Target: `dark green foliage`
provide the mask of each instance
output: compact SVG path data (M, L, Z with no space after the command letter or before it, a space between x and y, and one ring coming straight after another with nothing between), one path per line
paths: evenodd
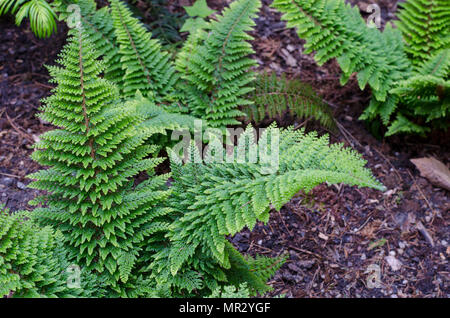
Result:
M442 64L442 49L449 49L449 33L448 22L450 14L450 5L448 1L408 0L402 5L397 23L400 30L393 29L389 23L383 32L368 27L360 15L357 7L352 7L343 0L275 0L273 5L284 14L283 19L287 20L290 27L296 27L300 37L306 39L306 53L316 51L315 57L319 64L335 57L343 70L342 85L346 82L352 73L357 72L357 79L362 90L368 83L372 90L373 98L360 118L373 121L379 116L388 129L387 135L404 132L409 133L423 133L429 130L429 126L447 126L442 124L448 117L448 107L447 86L448 76L439 76L430 68L423 68L423 63ZM423 121L428 125L422 126L416 123ZM426 69L432 73L423 74Z
M120 61L125 72L122 82L121 92L124 97L133 97L138 89L145 96L155 98L159 103L169 94L170 94L177 79L174 66L170 61L170 55L162 50L161 45L158 40L151 39L152 33L148 32L142 23L132 16L131 12L124 3L118 0L113 0L111 3L112 17L114 22L115 34L120 48L119 53L121 57Z
M286 115L295 116L299 119L306 118L311 118L319 121L322 126L329 128L334 127L334 122L332 114L328 106L313 90L309 85L298 80L288 80L284 75L280 78L276 76L273 72L272 74L259 74L255 82L255 90L250 95L250 99L254 101L254 104L244 107L243 112L247 114L247 119L256 123L260 122L266 118L270 120L277 119L281 119Z
M245 32L251 31L254 24L253 19L260 6L260 0L238 0L231 3L229 8L224 9L223 14L208 25L209 32L199 31L191 34L191 38L182 49L181 56L177 61L177 66L183 80L182 93L185 97L185 103L192 115L207 120L211 126L216 127L238 124L235 118L243 114L237 107L251 104L246 95L253 89L251 84L254 79L254 73L250 71L250 67L255 65L255 61L247 57L254 52L247 41L253 38Z
M118 292L123 294L120 283L126 284L124 288L134 289L130 281L131 271L138 262L140 252L147 237L167 227L166 223L158 220L169 212L157 203L169 196L164 189L167 176L163 175L148 180L134 189L132 178L141 172L153 169L162 159L146 158L158 148L144 143L152 133L146 129L135 131L141 120L134 103L116 104L117 90L113 84L99 77L103 67L92 44L82 30L78 29L63 50L59 63L65 68L51 67L50 72L58 86L53 90L53 95L46 99L40 117L61 128L43 134L32 156L34 160L51 168L29 175L34 180L29 186L46 191L50 194L35 199L35 203L42 203L45 207L35 209L33 215L43 224L51 224L62 232L71 257L84 266L108 277L108 284Z
M449 127L447 119L450 114L450 49L445 49L438 52L427 60L416 67L411 77L400 82L393 92L398 95L402 103L409 106L410 112L410 117L418 117L425 118L426 123L431 123L435 126L445 129ZM424 133L430 130L425 126L419 126L404 116L399 115L389 128L387 135L391 135L400 132Z
M0 16L8 13L15 14L16 18L16 24L20 25L25 17L30 20L30 27L34 34L40 38L48 37L57 30L56 21L56 14L54 9L46 0L0 0Z
M412 63L417 66L428 60L430 56L435 55L439 50L450 47L450 30L449 26L450 16L450 2L447 0L409 0L404 2L399 3L400 9L398 13L398 19L395 23L401 31L407 44L405 48Z
M80 287L68 285L68 267L72 264L67 261L67 254L62 243L62 235L48 226L41 228L29 220L30 215L25 212L19 212L13 215L8 215L8 211L0 207L0 296L27 297L79 297L102 296L101 280L95 276L85 271L80 271Z

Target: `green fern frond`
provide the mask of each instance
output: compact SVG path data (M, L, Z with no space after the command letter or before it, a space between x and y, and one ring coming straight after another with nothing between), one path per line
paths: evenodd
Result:
M29 220L31 214L24 212L20 212L10 215L0 207L0 297L12 295L14 297L98 297L103 295L100 279L85 271L80 271L80 286L71 286L67 284L69 278L67 270L70 264L67 258L67 253L62 245L60 233L56 232L48 226L41 228Z
M36 36L40 38L48 37L57 30L56 19L56 14L48 2L44 0L0 0L0 15L10 13L16 15L16 23L19 27L25 17L30 20L30 25L31 29Z
M224 127L228 125L238 124L236 118L244 114L237 108L252 103L247 98L247 94L252 90L251 83L255 78L250 68L255 65L255 61L247 57L254 52L247 41L253 38L246 33L252 30L254 23L253 19L260 6L260 0L238 0L231 3L229 8L224 9L223 14L208 25L210 29L208 33L202 30L191 35L190 39L184 47L177 61L177 67L185 84L181 86L190 112L194 116L206 119L214 127Z
M281 119L285 115L295 116L300 119L305 118L311 118L318 121L325 127L330 128L334 127L334 122L332 114L329 108L313 90L309 85L298 80L288 80L284 75L280 78L276 76L273 72L272 74L259 74L255 82L255 91L250 94L250 98L254 103L243 108L243 112L247 114L247 118L251 121L256 123L260 122L267 117L271 120L276 119Z
M117 42L120 47L119 52L121 56L120 60L125 71L122 83L121 91L125 97L133 97L139 89L144 96L150 97L154 97L159 103L172 92L177 79L175 68L172 64L169 53L163 51L161 45L158 40L151 39L152 35L145 28L138 19L134 18L131 12L123 2L119 0L113 0L111 3L112 14ZM151 96L154 92L155 96Z
M97 3L93 0L79 0L75 3L80 7L80 21L86 34L103 60L105 66L104 73L104 78L114 83L119 87L123 87L123 79L125 72L120 61L119 46L116 39L112 18L109 7L104 7L98 10L96 9ZM78 30L72 28L69 32L69 36ZM65 11L65 6L60 9Z
M155 273L158 277L164 272L162 283L167 283L173 277L182 276L187 267L201 272L204 277L216 275L215 281L229 281L234 274L255 271L252 275L256 292L265 291L260 282L275 271L264 272L261 267L265 261L255 260L242 261L226 240L225 235L233 235L247 226L251 229L259 219L267 223L271 208L278 210L301 190L307 192L322 182L330 184L343 182L347 184L372 187L381 190L386 189L373 178L369 170L364 167L365 162L357 153L340 145L329 146L327 137L318 138L315 133L308 134L288 128L280 132L272 125L260 137L259 144L255 143L252 129L247 129L241 137L232 157L223 157L225 162L203 162L197 148L191 145L187 164L181 165L176 155L170 152L174 182L169 203L178 216L171 226L168 236L171 242L170 251L160 252L152 266ZM198 259L201 254L203 268L193 262ZM249 153L257 156L256 163L250 160ZM216 270L209 270L205 264L209 264ZM271 260L275 269L279 262ZM243 272L237 268L248 269Z
M448 26L450 19L450 3L446 0L408 0L399 4L400 8L397 16L399 20L394 22L401 31L406 44L405 49L409 56L412 63L417 66L430 58L429 57L442 49L450 47L450 30Z
M117 103L117 87L100 76L105 66L98 60L99 55L94 48L87 35L80 26L69 40L61 53L59 62L63 67L50 67L50 73L58 84L52 95L45 100L40 117L61 128L43 134L31 158L50 169L40 171L29 176L33 181L29 186L49 193L35 201L42 203L44 207L35 209L33 215L40 223L53 225L61 231L72 258L90 270L94 270L106 277L108 285L117 293L123 296L127 290L132 290L137 278L135 270L139 268L137 259L147 238L166 229L168 225L163 216L169 212L158 207L159 202L166 199L170 193L164 189L167 175L151 178L138 186L133 187L133 177L142 172L151 170L164 159L147 157L159 149L144 142L152 135L152 131L136 129L143 120L138 113L133 103Z

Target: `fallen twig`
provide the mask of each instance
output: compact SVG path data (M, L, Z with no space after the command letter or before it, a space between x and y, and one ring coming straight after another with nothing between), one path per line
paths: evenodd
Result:
M434 242L431 236L427 230L424 226L421 221L417 221L419 222L416 222L416 226L417 230L421 233L429 244L433 247L434 247Z

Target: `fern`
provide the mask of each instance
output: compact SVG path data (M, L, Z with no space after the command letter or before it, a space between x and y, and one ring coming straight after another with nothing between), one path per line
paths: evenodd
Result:
M40 228L28 219L30 215L25 212L18 212L12 215L8 215L8 211L0 208L0 297L11 295L15 297L86 297L103 295L101 288L101 280L86 271L80 272L80 287L68 286L67 268L70 264L67 260L67 254L61 243L61 234L48 227Z
M75 3L80 7L80 21L86 34L93 43L96 50L102 56L105 67L104 73L104 77L108 80L115 83L119 87L123 87L123 79L125 72L122 67L121 56L119 53L119 45L117 44L113 22L109 7L104 7L98 10L96 9L97 3L93 0L79 0ZM78 31L75 29L71 29L68 35ZM61 10L64 12L67 10L66 6L62 6ZM65 15L62 16L67 18Z
M394 22L401 31L406 44L405 49L412 63L416 66L429 59L430 55L434 55L440 50L444 48L449 48L450 44L450 33L448 25L450 18L450 3L445 0L409 0L399 4L401 8L397 16L399 20Z
M238 110L238 106L245 106L252 102L247 99L247 95L252 89L251 84L255 77L249 70L256 62L247 56L253 53L251 46L247 41L253 38L246 33L251 30L254 24L252 20L260 6L260 0L238 0L231 3L229 8L224 9L223 13L217 20L205 25L210 29L209 33L200 31L193 34L183 48L177 61L177 66L185 83L181 87L191 115L207 120L213 127L222 127L239 123L235 118L244 114Z
M160 44L157 40L151 39L151 34L145 28L136 18L132 17L131 11L127 8L125 4L118 0L113 0L111 3L112 14L117 42L120 48L119 51L121 58L122 67L125 71L122 83L121 91L125 97L133 97L138 90L146 96L154 97L159 102L172 92L175 83L177 79L175 69L170 60L170 56L167 52L163 52ZM155 92L155 96L150 95Z
M37 37L42 38L48 37L57 30L56 19L56 14L54 8L44 0L0 0L0 16L9 13L16 15L16 23L19 27L25 17L30 20L30 26L32 31Z
M288 114L293 117L296 116L300 119L303 118L312 118L319 121L325 127L332 128L334 124L333 118L329 108L313 90L310 86L298 80L289 80L284 76L279 78L274 74L259 74L255 82L255 91L250 94L250 98L255 104L244 107L243 110L247 115L248 119L256 123L260 122L267 117L270 119L281 119L284 115Z
M47 190L49 194L35 199L34 203L44 203L45 207L35 209L33 215L44 225L51 224L62 232L71 257L88 269L106 275L109 286L121 295L133 287L129 279L136 255L142 250L142 245L147 237L166 228L167 224L161 220L168 211L157 205L169 195L164 189L167 175L151 178L134 189L132 177L143 171L150 171L163 160L156 158L145 158L158 148L143 143L153 133L146 129L135 131L141 121L133 103L115 104L117 90L114 85L99 76L103 69L102 63L97 60L98 55L83 30L79 28L77 33L72 36L60 56L59 63L65 68L49 67L54 82L59 84L53 91L53 95L44 100L43 112L40 117L61 128L43 134L31 158L50 168L30 175L35 181L29 185L34 189Z
M238 287L232 286L234 285L219 287L213 291L209 297L210 298L250 298L250 293L248 289L247 284L243 283Z
M408 105L412 116L425 118L427 123L432 123L437 127L447 128L446 119L450 114L450 80L449 76L450 64L450 50L446 49L438 52L423 63L419 64L416 68L411 77L403 81L399 82L398 86L391 91L398 95L402 103ZM405 116L400 115L390 127L386 135L390 135L401 132L418 133L423 134L429 130L429 128L415 124Z
M449 45L449 31L447 24L450 13L448 1L409 0L402 4L397 23L399 30L393 30L389 23L383 32L366 26L357 9L348 5L342 0L275 0L273 5L282 12L290 27L297 27L298 34L307 41L306 46L308 52L316 51L315 57L319 64L336 57L343 72L341 83L345 83L353 72L357 72L357 80L362 90L368 83L371 88L373 96L369 105L359 119L373 120L379 115L384 125L389 126L386 135L404 132L409 133L424 133L430 130L428 126L440 126L445 128L446 124L441 124L448 116L448 75L437 75L432 68L423 65L428 64L437 66L443 63L442 57L447 58L445 52ZM427 125L419 125L423 117Z
M191 147L188 164L181 165L175 154L171 153L172 167L174 182L170 205L178 216L171 226L168 235L171 242L170 250L160 250L151 266L153 274L160 284L170 283L176 286L175 277L184 277L186 271L194 271L204 277L203 285L193 286L213 290L220 284L231 283L238 286L241 282L247 282L254 292L265 292L265 280L282 264L279 259L267 260L245 260L234 249L226 239L224 235L233 235L248 226L251 230L259 219L267 223L271 208L278 210L300 190L307 192L322 182L367 186L382 190L385 188L372 177L370 171L363 167L365 163L356 153L339 145L328 146L328 139L324 137L318 138L315 133L307 134L289 129L281 131L279 138L279 169L273 174L273 162L265 162L265 156L254 142L253 132L250 128L242 135L236 150L234 159L227 157L227 163L203 163L195 146ZM260 138L260 144L267 145L276 144L277 129L272 125ZM244 149L260 155L258 163L243 163L238 153ZM268 152L276 152L275 146L269 146ZM207 152L206 158L212 154Z

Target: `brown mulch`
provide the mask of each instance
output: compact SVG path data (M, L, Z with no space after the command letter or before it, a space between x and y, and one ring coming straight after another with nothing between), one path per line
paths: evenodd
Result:
M259 224L251 231L245 230L230 239L240 251L253 255L257 253L272 256L288 253L289 259L270 282L274 289L268 296L284 294L288 297L450 297L448 259L450 252L449 212L450 208L448 191L435 187L422 177L408 159L432 155L447 164L450 156L448 133L436 132L425 138L414 136L399 136L378 140L372 136L358 118L371 97L368 90L360 91L354 78L343 88L339 83L340 70L336 62L330 61L320 68L310 55L302 55L303 41L297 37L294 30L287 30L278 13L266 5L270 2L265 0L254 34L256 39L253 43L260 70L268 70L300 79L310 84L329 103L340 126L339 130L330 134L331 142L341 142L358 150L368 162L368 166L388 190L384 193L370 189L345 186L319 186L308 195L300 194L278 212L274 211L268 225ZM47 40L36 39L27 26L15 27L13 21L0 19L0 164L0 202L13 210L32 209L26 203L36 195L36 191L24 188L29 181L23 178L40 167L29 158L31 147L41 133L52 128L35 117L41 98L48 96L51 86L44 64L52 64L65 41L66 31L62 25L57 33ZM383 24L394 17L396 1L376 1L381 7ZM169 1L176 11L180 6L192 4L189 0ZM374 288L367 279L372 275L376 275L379 268L379 286ZM221 9L226 1L207 1L215 9ZM360 7L373 1L358 1ZM427 235L433 240L427 242Z

